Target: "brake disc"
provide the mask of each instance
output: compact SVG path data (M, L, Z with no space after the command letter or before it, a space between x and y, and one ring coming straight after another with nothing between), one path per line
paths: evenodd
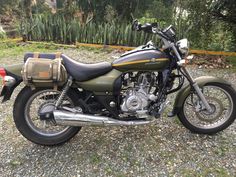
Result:
M204 109L205 110L201 110L198 112L196 112L196 115L199 119L200 120L208 122L211 122L218 119L222 114L224 110L224 107L222 103L219 99L212 97L206 97L207 100L209 104L213 111L212 112L208 112L208 111Z

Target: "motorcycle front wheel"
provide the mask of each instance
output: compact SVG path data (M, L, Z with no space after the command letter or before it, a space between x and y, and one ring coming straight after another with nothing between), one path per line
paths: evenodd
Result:
M216 83L209 83L202 88L202 91L212 109L212 112L208 112L204 107L198 96L194 93L189 93L185 98L185 100L179 113L178 114L179 119L186 128L193 132L201 134L214 134L223 130L230 126L234 121L236 117L236 93L234 89L230 86Z
M68 141L73 137L80 131L81 127L76 127L62 126L56 125L53 119L42 120L39 115L43 111L49 111L53 110L57 99L61 92L50 89L36 89L32 90L30 87L26 87L21 90L15 101L13 112L13 116L15 124L20 133L27 139L34 143L47 146L58 145L62 144ZM62 104L64 105L73 107L77 105L78 97L73 90L69 90L67 95Z

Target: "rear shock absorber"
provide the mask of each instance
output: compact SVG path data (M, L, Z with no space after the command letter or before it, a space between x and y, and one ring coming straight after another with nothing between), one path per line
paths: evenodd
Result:
M69 89L73 82L73 79L70 75L69 78L65 86L62 91L62 92L59 97L55 105L55 109L57 109L62 103Z

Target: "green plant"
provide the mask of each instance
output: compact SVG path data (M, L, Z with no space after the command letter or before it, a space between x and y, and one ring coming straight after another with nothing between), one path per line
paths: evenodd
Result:
M0 24L0 39L5 39L7 37L6 34L6 33L1 26Z
M23 26L24 26L24 31L27 36L28 40L41 41L52 41L62 43L68 43L68 44L77 42L84 43L91 43L109 45L107 44L114 45L120 45L137 46L145 43L152 39L156 43L160 42L156 36L152 35L141 32L135 32L131 30L130 24L125 23L119 24L114 22L106 23L97 23L91 22L85 25L80 23L75 17L71 20L67 20L63 15L57 14L42 14L40 15L34 15L32 21L26 21Z
M6 34L7 33L4 33L0 32L0 39L5 39L7 37Z

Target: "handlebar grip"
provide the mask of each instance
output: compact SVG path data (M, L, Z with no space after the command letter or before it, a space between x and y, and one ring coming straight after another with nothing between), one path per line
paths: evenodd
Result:
M141 30L143 30L145 32L151 33L152 32L152 28L153 28L152 24L148 23L145 24L141 26Z
M142 26L138 21L137 23L133 23L132 26L132 30L135 31L141 31L142 30Z

